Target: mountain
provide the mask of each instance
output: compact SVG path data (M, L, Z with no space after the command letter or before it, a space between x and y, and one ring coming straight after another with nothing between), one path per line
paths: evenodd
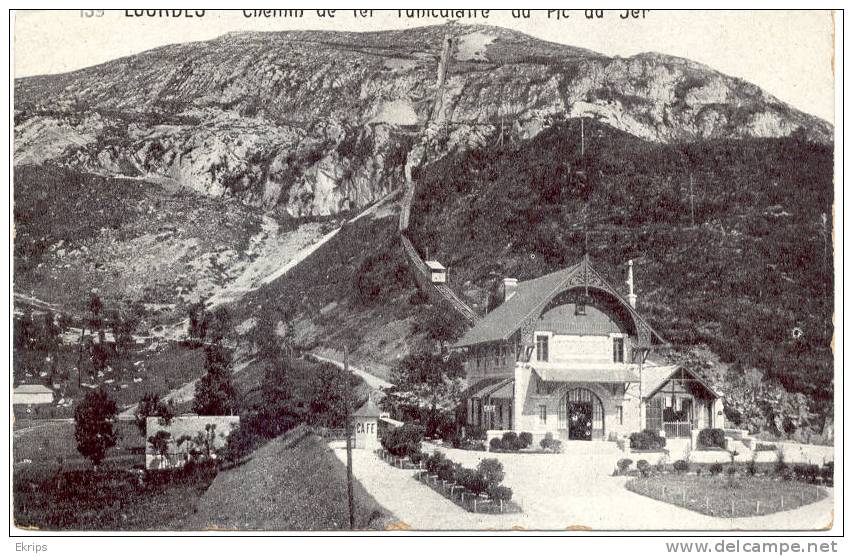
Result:
M234 33L209 41L166 46L71 73L24 78L15 80L15 164L59 164L82 171L115 176L132 176L173 187L189 188L213 197L233 196L246 204L295 217L330 214L366 206L401 186L403 167L422 127L429 123L420 138L439 152L483 146L499 131L519 141L530 138L565 117L592 116L633 135L664 144L712 138L780 137L798 130L814 141L829 142L832 127L779 101L756 86L690 61L651 52L618 59L496 27L451 25L372 33L314 32ZM441 61L445 34L454 40L445 61Z
M449 265L453 290L480 312L501 277L531 278L576 261L586 251L614 284L623 282L625 261L634 259L641 309L678 349L673 356L693 363L725 393L731 420L756 429L826 433L833 412L832 126L782 103L753 85L690 61L654 53L615 59L494 27L449 25L378 33L303 32L230 34L208 42L172 45L64 75L15 80L15 160L16 288L48 301L71 296L85 306L87 287L112 288L117 299L145 299L154 308L165 305L170 317L186 314L185 305L230 285L233 316L244 334L253 319L293 321L300 347L328 353L349 348L353 363L385 375L399 356L434 344L445 312L418 291L403 254L398 225L405 183L415 185L408 236L418 250ZM380 201L364 218L346 220L354 211ZM319 247L304 259L293 255L311 245Z

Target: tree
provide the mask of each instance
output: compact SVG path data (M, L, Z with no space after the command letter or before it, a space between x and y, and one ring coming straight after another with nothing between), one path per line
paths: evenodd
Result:
M88 306L91 315L90 322L90 328L93 330L101 326L101 322L100 315L104 305L98 295L93 293L90 298Z
M454 313L440 308L432 307L427 313L425 317L417 320L413 326L414 333L425 332L427 337L434 341L440 352L444 351L447 345L454 342L462 336L466 329L464 322Z
M92 343L90 346L90 358L92 365L92 376L93 380L97 380L98 374L103 372L108 366L110 354L108 350L103 342L96 343L98 344Z
M427 435L435 435L446 421L453 419L453 412L459 404L464 370L461 359L457 356L444 357L426 352L420 352L406 356L392 369L391 382L395 385L388 390L388 394L383 402L387 408L392 409L396 413L419 419L425 427Z
M15 324L14 342L16 347L20 349L29 349L32 345L34 343L37 332L32 316L31 312L27 311Z
M171 438L171 433L164 430L159 430L153 435L148 437L148 441L156 453L161 456L163 462L168 463L167 456L168 458L169 445Z
M237 394L231 382L231 354L227 349L217 345L205 348L206 358L205 366L206 374L197 381L195 388L195 396L192 410L200 415L233 415L237 408Z
M192 304L188 307L189 322L188 337L191 343L196 344L202 344L206 336L208 323L206 319L206 314L205 305L203 301Z
M159 417L163 423L168 426L174 416L170 406L160 400L156 393L150 392L143 396L138 405L135 414L135 421L141 435L144 437L147 430L147 417Z
M277 325L274 319L266 315L259 317L252 334L253 340L259 357L269 360L274 362L278 360L281 354L281 340L277 333Z
M353 391L358 383L358 379L332 364L322 364L316 373L316 377L311 386L309 410L313 424L329 427L339 427L344 426L346 411L347 394L354 398Z
M55 315L51 312L46 312L44 318L41 334L41 349L44 351L54 351L58 346L59 342L60 330L56 323Z
M90 460L95 468L103 461L107 451L116 444L117 435L113 428L113 422L117 412L117 406L115 401L111 399L105 390L99 389L89 393L75 410L74 416L75 426L75 436L78 451L85 457Z
M227 336L231 329L231 315L225 307L218 307L212 314L208 313L206 318L207 326L207 331L210 341L215 344L220 344Z
M271 435L277 435L289 429L306 416L303 406L295 395L288 367L277 363L268 362L262 388L262 393L264 406L261 410L264 424Z

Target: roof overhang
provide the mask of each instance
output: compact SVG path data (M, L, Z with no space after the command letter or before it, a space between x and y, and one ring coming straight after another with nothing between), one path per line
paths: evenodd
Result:
M541 380L548 382L576 382L599 383L634 383L639 382L639 377L633 369L626 367L613 367L599 366L597 367L537 367L535 371Z

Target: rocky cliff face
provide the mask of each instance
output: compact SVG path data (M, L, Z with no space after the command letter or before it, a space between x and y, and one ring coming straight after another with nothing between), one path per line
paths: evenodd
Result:
M708 138L786 136L799 129L814 141L831 142L832 129L826 122L793 109L750 84L689 61L658 54L642 54L627 59L612 58L493 27L439 26L403 31L370 33L302 32L230 34L208 42L168 46L68 74L20 79L15 81L15 164L59 164L101 174L137 176L172 187L186 187L215 197L233 196L248 204L297 216L326 215L367 205L402 185L404 165L413 146L432 154L496 141L499 133L510 139L530 139L559 119L586 115L640 137L659 142L691 141ZM454 38L444 73L438 69L446 33Z

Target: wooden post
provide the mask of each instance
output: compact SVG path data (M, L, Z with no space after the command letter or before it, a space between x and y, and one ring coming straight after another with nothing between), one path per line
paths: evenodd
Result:
M348 349L346 346L344 351L345 391L345 431L347 459L347 486L348 510L350 530L354 530L355 523L353 493L352 466L352 446L350 421L351 417L350 402L350 388L349 381L350 377L348 359Z
M733 518L735 515L735 502L733 497L731 500L731 506L732 510L731 514Z

